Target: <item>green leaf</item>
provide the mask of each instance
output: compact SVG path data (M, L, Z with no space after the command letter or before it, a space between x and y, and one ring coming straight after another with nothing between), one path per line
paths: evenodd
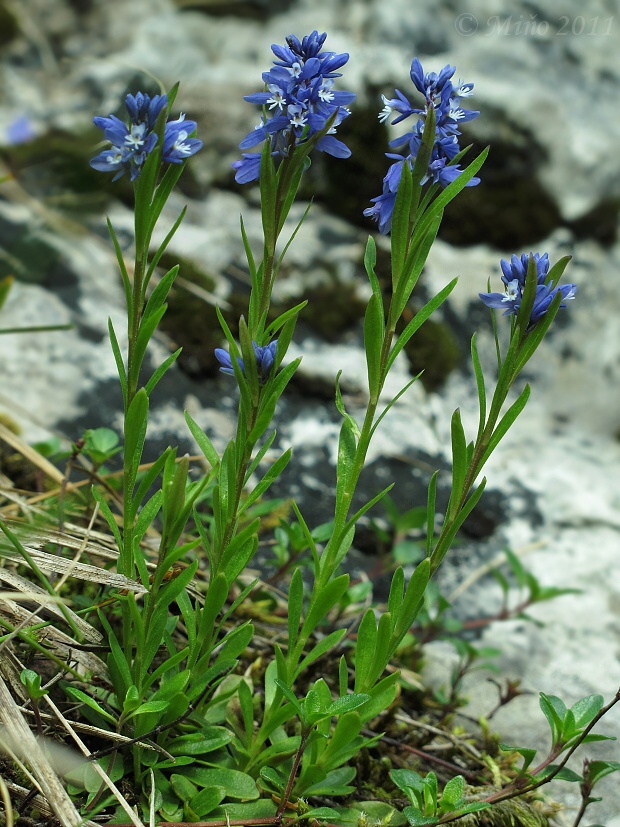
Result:
M265 331L265 338L270 341L279 330L284 327L286 323L296 319L300 312L309 302L305 300L284 312L268 325ZM280 341L280 337L278 337L278 345Z
M576 727L582 729L592 722L604 705L604 697L598 694L592 694L577 701L571 708L571 712L573 713Z
M456 808L463 796L464 790L464 777L460 775L454 777L447 782L443 790L441 798L441 807L440 812L445 813Z
M476 159L463 170L461 174L438 195L432 203L431 207L427 210L420 222L419 227L419 233L426 232L428 228L436 217L467 184L476 174L482 166L488 154L489 149L487 146L479 155Z
M131 505L131 514L134 518L149 490L164 467L171 449L167 448L155 461L142 477L135 493Z
M370 700L356 711L359 715L364 723L371 720L384 711L392 704L396 697L400 673L396 671L381 680L366 691L370 696Z
M391 235L392 281L393 292L397 292L400 283L410 238L411 204L413 189L412 171L408 163L404 163L393 209Z
M476 381L479 403L479 424L477 436L477 443L480 439L484 429L486 414L486 398L485 381L480 362L477 345L477 338L475 333L471 341L471 350L472 360Z
M108 636L108 645L110 650L107 663L117 695L122 699L132 682L130 669L124 654L113 630L103 613L99 609L98 617Z
M257 799L260 795L253 778L245 773L233 769L221 768L207 768L192 766L184 770L184 775L199 787L222 787L227 797L249 801Z
M553 695L548 696L541 691L539 699L540 708L547 719L551 728L552 740L553 746L557 745L560 739L563 726L564 717L566 713L566 707L560 699Z
M128 409L125 424L125 453L130 459L130 476L126 483L132 490L134 486L138 467L141 460L146 431L149 399L143 387L135 395Z
M255 261L245 228L243 217L244 216L240 215L240 224L242 239L251 278L252 288L255 289L259 289L259 286L257 282L257 271Z
M179 265L177 264L168 271L161 279L152 292L146 304L142 317L143 321L158 313L164 305L169 292L179 271Z
M0 282L0 310L4 306L10 290L14 282L14 277L10 275L3 278ZM6 179L2 178L4 179L0 179L0 183Z
M274 682L279 688L282 693L297 713L300 719L302 719L304 714L301 703L292 690L287 684L286 682L279 678L275 678Z
M217 468L220 462L220 458L211 441L202 430L187 411L185 411L185 420L192 435L196 441L200 449L209 463L213 468Z
M430 576L430 560L427 558L418 564L411 577L407 585L404 598L399 611L395 618L396 622L394 635L397 639L397 646L413 623L417 616L423 603L424 595Z
M453 414L451 424L452 455L453 459L452 480L452 485L449 505L447 511L447 520L452 519L455 515L464 492L464 482L468 467L466 440L460 416L460 410L456 409Z
M114 248L122 279L125 295L126 305L129 317L132 317L133 307L133 292L132 287L119 243L112 224L109 218L106 218L108 228ZM108 324L111 326L111 319Z
M431 554L434 536L435 512L436 494L438 471L435 471L430 480L428 490L426 528L426 545L427 557Z
M355 651L355 690L359 691L361 687L367 687L367 678L374 660L376 649L377 630L374 610L370 608L365 611L359 626L357 637L357 643Z
M289 448L274 462L240 507L238 511L239 516L243 513L266 492L271 485L281 474L287 465L292 455L292 449Z
M376 504L394 487L394 483L392 483L359 509L347 522L343 531L343 535L345 536L351 532L360 518L365 514ZM344 555L344 554L339 552L338 559L337 557L339 563ZM345 553L348 547L345 544Z
M176 795L180 800L185 802L188 801L197 794L197 787L184 775L173 773L170 778L170 782Z
M66 694L85 705L96 712L106 720L116 725L117 723L117 719L101 707L98 702L88 695L75 687L68 685L64 686Z
M398 337L390 353L387 363L387 370L389 370L400 352L415 333L421 326L443 302L453 290L458 280L454 278L450 283L443 288L439 293L430 300L418 311Z
M154 272L170 242L174 236L178 228L182 222L187 211L187 207L185 206L178 217L170 230L165 237L163 241L158 248L149 265L145 277L143 288L145 292Z
M534 777L533 775L533 781L540 781L555 773L554 778L556 780L564 781L572 783L578 783L582 781L582 777L567 767L563 767L558 770L558 765L550 764Z
M119 551L123 550L123 542L118 524L101 491L95 486L95 485L91 485L91 493L94 499L99 505L100 512L106 521L115 539Z
M590 785L592 787L605 776L617 771L620 771L620 763L611 761L599 760L594 760L588 762L586 771L584 775L587 781Z
M203 789L190 799L189 804L193 812L200 818L204 817L219 805L226 796L227 792L225 788L221 786L211 786Z
M126 720L142 714L157 713L163 712L169 708L169 702L165 701L150 700L141 705L129 715L126 718Z
M274 376L269 380L270 397L277 401L280 397L296 371L301 361L301 357L298 357L283 368ZM275 357L278 358L279 344L279 339Z
M343 420L340 432L337 466L336 500L339 504L349 493L349 486L350 478L354 465L357 444L354 425L351 420L351 417L347 416Z
M252 625L247 622L227 634L219 652L216 664L222 661L234 660L245 650L252 638L254 630Z
M300 637L306 639L316 628L340 599L348 587L349 577L346 573L335 578L331 581L319 592L314 594L305 619Z
M385 329L384 312L382 298L373 293L368 303L364 320L364 340L368 373L368 384L371 401L378 400L381 384L381 355Z
M523 747L511 746L500 742L499 746L501 750L511 752L518 752L524 759L524 763L520 770L521 774L525 772L531 764L535 757L537 750Z
M134 356L132 364L133 376L137 385L137 380L148 345L152 338L159 323L165 314L168 305L164 305L156 310L147 318L142 318L139 329L134 352Z
M346 634L346 629L338 629L321 639L310 651L299 664L295 671L294 676L296 678L312 663L327 652L335 648ZM290 640L296 641L297 637Z
M415 807L406 807L403 811L403 813L412 827L422 827L422 825L435 825L438 820L434 817L425 816L422 811Z
M331 717L343 715L356 709L361 706L369 700L370 700L370 696L362 693L356 694L349 694L339 698L335 699L325 712Z
M443 213L439 213L423 235L416 232L404 265L403 274L398 289L394 294L394 305L397 318L401 315L410 298L420 276L437 235L442 221Z
M159 365L153 373L145 386L146 393L150 396L152 392L158 383L182 352L182 347L176 350Z
M376 243L373 236L369 235L364 256L364 265L374 294L381 298L381 291L380 284L375 271L377 257L376 248Z
M422 371L410 380L387 404L379 416L375 421L370 432L371 437L372 437L383 419L393 406L420 377L424 373Z
M297 568L293 574L289 588L288 601L288 646L294 646L297 639L303 604L303 595L304 587L301 568Z
M116 335L111 318L108 318L108 328L111 345L116 365L122 392L124 407L126 410L127 406L127 396L128 392L127 381L127 376L119 344Z

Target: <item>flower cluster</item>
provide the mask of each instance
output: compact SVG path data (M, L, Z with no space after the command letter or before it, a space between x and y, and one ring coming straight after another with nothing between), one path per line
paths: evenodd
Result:
M350 114L346 107L357 97L351 92L333 90L334 79L342 76L337 70L348 61L349 55L321 51L326 38L326 33L319 35L316 30L300 41L293 34L286 37L286 46L272 45L272 50L276 57L273 68L262 75L267 90L246 96L244 100L264 107L261 122L239 145L242 150L251 149L269 138L273 156L288 156L300 143L305 143L329 126L327 133L315 140L316 149L340 158L347 158L351 151L335 137L336 128ZM245 183L259 179L261 153L243 153L242 160L234 162L232 166L236 170L235 181Z
M155 129L158 117L168 103L167 95L157 95L152 97L139 91L135 96L130 94L126 97L126 106L130 120L129 126L115 116L93 118L95 125L103 130L105 139L111 143L112 147L103 151L90 161L90 166L99 171L115 173L113 182L129 171L132 182L138 177L147 157L156 146L158 139ZM196 132L196 121L186 121L182 113L177 120L165 123L162 156L164 162L179 164L200 150L203 142L191 136Z
M262 346L257 345L254 341L252 342L256 359L259 379L263 385L268 379L274 363L278 339L274 339L268 345ZM230 354L222 348L215 348L215 355L221 366L220 371L226 374L234 376L234 371ZM245 367L242 359L237 356L237 361L243 375L245 375Z
M530 257L534 260L536 267L537 283L536 292L529 320L529 326L535 324L546 312L558 293L562 295L561 309L566 307L565 301L575 299L577 286L574 284L552 287L546 282L549 269L549 261L548 254L530 253L529 255L524 253L519 257L513 255L510 261L502 259L500 263L503 274L501 278L505 286L505 293L480 293L480 298L489 308L504 309L504 315L517 315L521 305Z
M378 221L380 233L386 234L390 231L394 205L404 163L408 163L412 170L420 148L427 110L434 109L436 118L436 134L428 169L421 183L431 182L445 187L454 181L462 171L459 165L450 163L460 151L458 140L459 125L478 116L478 111L461 109L460 98L472 96L473 84L459 81L455 85L451 80L456 68L447 64L438 75L434 72L424 73L419 60L415 58L411 64L410 76L417 90L425 97L425 109L414 108L404 94L396 89L396 98L388 99L383 95L384 108L379 115L379 120L384 122L395 116L391 123L396 124L413 115L419 116L411 131L391 141L389 147L396 148L404 147L402 154L386 153L387 157L395 161L390 167L384 179L382 195L371 200L374 206L364 210L364 215ZM473 177L466 186L473 186L479 183L479 178Z

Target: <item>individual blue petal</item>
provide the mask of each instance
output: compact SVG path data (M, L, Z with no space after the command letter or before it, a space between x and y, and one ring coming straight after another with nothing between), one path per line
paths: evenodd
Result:
M240 184L249 183L259 179L260 171L261 153L244 153L241 160L236 161L232 163L232 167L236 170L235 181Z
M91 159L89 163L92 168L98 171L108 172L115 171L124 170L124 166L121 152L116 148L102 151L99 155Z
M221 366L220 371L226 374L234 376L234 371L230 355L228 352L221 348L216 348L214 353ZM238 364L243 375L245 375L243 361L241 358L237 357Z
M502 309L506 310L506 298L505 294L497 293L479 293L480 298L489 308Z
M266 346L258 346L254 341L252 342L256 359L258 372L261 383L266 382L272 369L275 359L277 344L278 339L275 339Z
M337 158L348 158L351 154L351 150L342 142L332 135L327 134L318 140L316 144L316 149Z
M243 139L239 145L240 149L248 149L264 141L267 136L267 131L265 126L260 126L251 132Z
M162 157L165 162L178 164L195 154L202 148L202 141L190 136L196 131L197 125L195 121L185 120L183 115L177 120L169 122L165 125L163 151Z

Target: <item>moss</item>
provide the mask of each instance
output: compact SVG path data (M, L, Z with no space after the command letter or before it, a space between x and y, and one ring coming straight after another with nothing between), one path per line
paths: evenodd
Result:
M47 198L47 203L55 209L76 210L81 214L86 210L100 211L111 189L111 176L104 175L90 168L88 161L95 153L96 144L102 137L98 130L90 130L80 134L52 131L27 142L3 148L0 152L0 157L25 189L36 191L38 198ZM122 178L115 186L114 193L118 198L118 187L124 183Z
M558 205L542 186L537 173L547 157L531 137L527 141L505 142L492 140L490 153L480 173L481 183L475 187L466 188L447 208L439 235L443 240L458 246L485 243L503 250L512 250L533 245L549 236L562 222ZM478 155L483 146L474 144L462 163L464 167Z
M4 46L14 39L18 33L19 27L17 20L5 3L0 1L0 47Z
M302 319L326 340L332 342L337 340L343 331L352 327L364 316L366 304L357 296L353 285L344 285L340 283L328 283L320 286L304 294L304 298L308 300L308 304L302 312ZM292 306L297 303L297 300L290 305Z
M262 20L274 14L283 12L289 9L292 4L292 0L176 0L176 4L183 10L195 10L204 12L214 17L225 16L230 16L249 19Z
M568 225L577 239L591 238L604 246L610 246L614 244L617 238L618 217L620 210L620 202L616 200L605 200L591 209L589 212L572 222Z
M495 804L489 809L462 817L458 822L465 827L548 827L548 818L526 801L515 799L506 801ZM483 791L488 795L488 788Z
M193 378L197 379L215 376L220 368L214 354L214 349L222 345L224 338L217 316L215 306L211 303L200 298L177 283L172 287L168 299L168 309L159 326L161 330L171 338L174 348L183 347L177 363L182 371ZM215 284L213 277L203 271L192 261L167 253L161 258L160 267L165 272L176 264L180 264L179 275L182 279L208 291L212 291ZM247 314L247 299L245 295L234 294L228 298L228 303L232 305L232 310L222 312L233 334L237 336L239 315Z

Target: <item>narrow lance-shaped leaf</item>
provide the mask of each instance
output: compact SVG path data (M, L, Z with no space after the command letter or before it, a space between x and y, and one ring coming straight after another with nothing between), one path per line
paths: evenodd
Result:
M351 422L351 417L346 416L342 423L340 434L337 465L337 473L336 496L337 504L341 503L349 497L352 492L350 488L350 477L353 469L357 444L353 426Z
M385 330L384 313L382 299L374 293L369 300L364 319L364 338L368 375L368 383L371 403L377 402L381 387L381 354Z
M471 342L471 353L478 394L479 404L479 424L476 442L479 442L484 429L486 418L486 394L484 377L481 366L478 351L476 334L473 334Z
M434 536L435 510L438 471L435 471L430 480L428 489L427 506L426 533L426 543L427 557L431 554Z
M412 173L409 163L405 162L402 166L401 178L399 183L394 205L392 220L391 239L392 269L392 286L394 293L398 291L409 242L410 230L410 217L413 186Z
M459 408L453 412L451 427L452 457L453 468L452 471L452 486L447 514L448 519L453 518L458 508L464 493L463 489L465 478L467 471L467 449L466 440L461 420Z
M387 362L387 369L389 370L397 356L414 334L421 326L443 302L454 288L459 279L454 279L418 311L399 336L393 347Z

